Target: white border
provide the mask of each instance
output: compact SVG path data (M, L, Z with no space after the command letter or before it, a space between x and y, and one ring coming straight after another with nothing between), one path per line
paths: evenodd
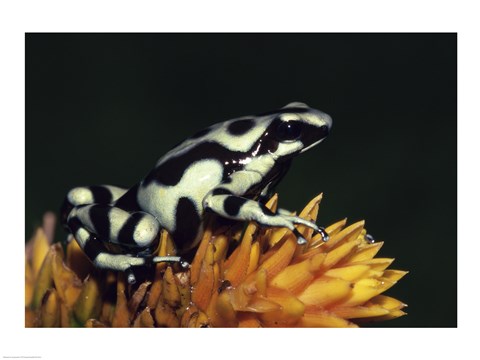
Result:
M467 358L475 358L480 352L472 340L477 332L479 288L477 260L479 238L477 228L479 193L478 159L479 85L479 56L477 19L478 11L458 1L404 1L395 3L384 1L340 1L325 3L302 1L243 1L235 3L224 1L180 1L164 5L157 1L4 1L0 5L1 73L0 132L2 187L1 225L3 230L1 260L2 280L1 289L0 323L3 329L0 344L0 357L39 355L44 359L79 358L96 358L102 356L139 359L148 357L219 358L245 355L252 358L281 355L284 359L303 357L324 358L328 357L364 359L381 356L389 359L438 357L458 357L465 353ZM431 31L459 33L459 253L459 329L388 329L338 330L201 330L159 329L155 331L119 329L115 330L55 329L23 329L23 315L23 285L24 195L24 32L172 32L207 31L230 32L260 31L269 32L348 32L367 31L378 32ZM438 263L438 276L443 273ZM440 297L431 302L442 302Z

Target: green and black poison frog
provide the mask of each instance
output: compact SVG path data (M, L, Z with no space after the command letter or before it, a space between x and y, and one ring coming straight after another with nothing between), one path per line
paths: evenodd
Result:
M170 233L180 254L196 246L203 232L203 214L208 211L225 218L242 221L252 220L264 226L289 228L296 236L300 245L306 242L294 225L303 224L322 234L324 242L329 238L324 229L283 209L273 213L263 205L269 193L287 172L293 158L320 143L327 136L332 125L331 116L296 101L278 110L254 116L246 116L215 124L198 132L175 147L162 157L142 181L128 190L108 185L73 188L67 195L62 212L65 225L96 267L127 272L128 283L135 283L135 277L131 268L161 262L180 262L184 267L189 265L177 256L160 257L151 255L158 245L160 229L164 228Z

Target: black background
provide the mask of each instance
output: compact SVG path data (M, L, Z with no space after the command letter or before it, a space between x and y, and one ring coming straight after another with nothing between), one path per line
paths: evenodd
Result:
M379 256L397 258L391 268L409 270L409 274L386 293L407 302L409 315L377 326L404 327L457 327L457 209L456 205L457 85L457 34L26 34L26 238L30 237L45 211L58 209L66 192L75 185L112 184L128 187L140 180L170 147L202 128L219 121L279 108L292 101L302 101L331 115L334 121L332 133L325 142L298 158L278 189L282 207L298 211L315 195L324 192L318 223L323 226L348 216L349 223L365 218L368 231L384 244ZM58 228L57 240L65 234Z

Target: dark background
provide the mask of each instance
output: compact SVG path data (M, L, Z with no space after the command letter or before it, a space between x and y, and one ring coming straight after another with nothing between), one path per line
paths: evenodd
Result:
M385 244L378 256L397 258L391 268L410 270L409 274L386 293L409 303L408 316L377 325L393 327L457 327L456 147L457 117L456 34L26 34L26 238L30 237L45 211L58 209L67 191L74 186L96 184L132 185L141 179L170 147L202 128L219 121L278 108L292 101L302 101L331 115L334 120L332 132L327 140L295 161L289 173L278 188L282 207L298 211L317 193L324 192L318 223L324 226L347 216L350 222L365 219L368 231ZM57 240L65 235L59 227Z

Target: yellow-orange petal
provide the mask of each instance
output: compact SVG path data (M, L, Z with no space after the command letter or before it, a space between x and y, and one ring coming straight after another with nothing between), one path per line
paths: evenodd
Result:
M216 311L218 315L217 322L214 323L215 326L226 327L235 327L238 325L237 314L233 306L231 299L231 295L229 290L225 290L219 294L216 303Z
M154 327L154 321L150 311L150 307L145 307L141 312L136 318L133 323L133 327L137 327L152 328Z
M350 242L356 241L363 229L365 221L359 221L355 223L350 225L331 237L324 245L325 252L327 248L328 249L338 248L342 244Z
M208 327L209 325L209 320L207 316L204 312L200 311L195 313L194 313L190 319L187 325L187 327L193 328L197 328Z
M191 298L194 304L201 309L206 309L210 301L215 285L215 281L213 265L214 253L214 246L210 243L207 248L205 252L205 256L201 264L201 268L198 277L198 279L195 285L193 285L192 294Z
M358 327L357 325L332 313L318 309L319 310L310 310L306 311L304 315L296 325L300 327L320 327L337 328Z
M229 281L233 286L237 286L244 280L247 275L247 270L250 263L250 257L251 247L254 233L258 227L254 223L250 223L247 227L239 247L238 252L235 258L232 263L225 263L225 279Z
M53 257L57 251L56 248L59 247L59 244L55 244L50 247L45 257L41 267L36 277L33 293L31 305L34 310L40 307L41 302L43 297L49 288L51 288L53 283L52 274L52 263Z
M350 282L337 278L320 278L311 283L302 293L298 295L298 299L307 305L319 305L317 306L327 307L339 301L349 295L352 289Z
M380 294L385 291L393 285L393 283L387 280L384 280L367 278L366 279L362 279L355 283L348 298L343 301L342 302L341 306L357 306L365 303L374 297Z
M346 225L347 219L345 218L325 228L325 230L331 239L339 233L344 227ZM321 234L317 234L312 237L312 238L309 244L309 249L312 249L317 248L321 246L324 246L323 236Z
M76 320L82 325L90 318L97 318L100 313L101 309L101 283L100 279L95 276L89 276L85 281L81 292L77 300L74 305L73 309Z
M162 288L162 296L165 302L173 308L178 307L181 302L181 297L173 273L171 266L168 266L164 274Z
M355 253L351 254L346 260L345 258L345 263L355 263L363 261L370 260L375 256L383 245L383 242L378 242L376 243L363 245L356 250Z
M52 258L52 273L53 281L59 297L64 304L69 308L73 306L81 292L82 288L82 283L75 273L64 264L63 259L63 255L59 248L56 248Z
M341 262L355 250L360 242L360 240L354 240L342 243L341 245L328 252L324 261L322 265L322 270L325 271L329 269L335 265Z
M340 220L333 224L325 228L326 232L332 237L334 236L342 230L346 224L347 220L346 218L341 220Z
M392 270L389 269L389 270L384 271L382 278L392 282L394 282L398 281L402 278L407 274L408 274L408 271Z
M288 266L276 275L271 281L272 286L290 291L292 293L296 293L302 289L303 289L312 281L314 277L310 270L310 258L299 263L292 265Z
M302 218L310 221L315 222L318 216L319 204L322 198L322 194L319 195L312 199L304 208L298 216ZM304 225L297 225L297 229L307 240L311 239L313 233L313 229Z
M227 290L232 307L236 311L249 311L251 302L255 298L262 297L266 297L267 285L267 273L264 269L260 269L256 272L251 274L243 283L236 287L232 287Z
M146 281L141 284L140 285L131 297L128 302L128 308L131 314L135 314L137 311L141 303L144 299L148 289L151 284L151 282L150 281Z
M181 315L184 310L191 304L191 291L192 289L190 283L190 276L189 272L182 272L175 274L176 282L178 290L180 294L180 307L177 314Z
M212 233L212 226L207 226L205 230L202 238L196 251L195 256L190 268L191 284L195 285L200 275L202 265L207 249L211 243Z
M323 195L322 193L315 197L311 200L309 202L304 208L299 215L299 217L306 219L312 219L314 222L317 218L319 207L319 205L322 199Z
M395 259L387 258L375 258L371 259L362 261L357 261L353 264L358 265L364 265L368 266L371 270L378 271L382 273L394 260Z
M41 325L44 327L60 327L60 302L57 293L54 289L49 289L45 294L42 301L40 312Z
M35 277L36 277L49 250L50 244L46 235L42 228L38 228L35 233L33 240L33 248L32 265L32 269Z
M117 294L115 310L114 315L112 321L112 327L128 327L130 323L130 314L128 308L126 296L125 291L126 293L126 283L124 274L119 273L117 283Z
M293 325L303 316L305 309L305 304L285 290L270 288L268 291L266 300L269 300L281 306L278 310L261 313L259 315L261 322L266 325L275 327L279 326L284 327Z
M260 258L260 243L258 242L254 242L251 248L249 263L246 274L248 275L252 273L253 271L257 269L259 260Z
M363 277L370 271L370 267L367 265L352 265L348 266L335 268L329 270L324 273L324 276L335 278L339 278L345 280L349 282L353 282Z
M389 314L382 316L372 318L372 320L377 321L383 321L390 320L407 315L407 313L401 310L393 310L389 312Z
M287 266L290 262L294 254L297 245L296 240L294 236L287 237L278 250L272 249L268 252L272 252L274 253L270 256L260 264L259 268L267 271L267 278L270 279L272 278Z
M374 304L382 307L390 311L394 310L398 310L401 309L406 306L405 304L398 300L394 298L387 296L383 295L379 295L373 298L372 298L370 302Z
M66 258L65 262L67 263L69 268L83 281L87 276L89 274L93 272L94 267L93 265L80 247L75 239L72 239L68 244L66 248Z
M243 312L245 313L240 313L238 317L238 327L243 328L258 328L262 327L262 325L259 320L257 316L255 314L247 312Z
M34 284L33 271L31 266L29 262L25 258L25 306L27 309L30 305L33 298L33 297L34 287L33 289Z
M219 262L225 259L228 249L229 245L229 241L228 237L224 234L221 234L216 236L213 242L215 250L214 253L214 260L215 262Z
M157 305L155 309L155 313L154 314L157 325L161 327L177 327L180 325L180 321L176 314L174 309L173 309L167 304L160 301Z
M386 315L390 312L389 311L380 306L356 306L354 307L338 307L331 309L331 312L342 318L347 319L355 319L371 317L376 317Z
M278 204L278 194L276 193L266 202L265 206L269 209L274 212L276 212Z

